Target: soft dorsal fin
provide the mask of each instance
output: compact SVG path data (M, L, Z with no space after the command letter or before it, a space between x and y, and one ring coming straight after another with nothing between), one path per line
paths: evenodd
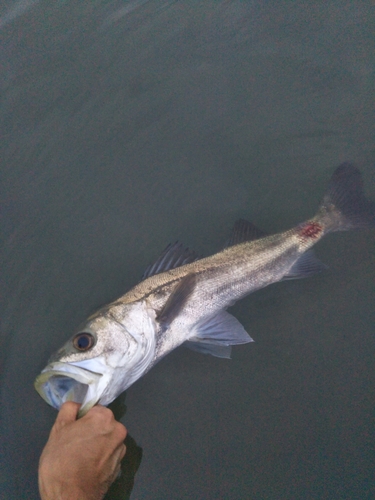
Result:
M144 272L141 279L142 280L159 273L167 271L175 268L192 262L199 259L199 257L195 252L183 247L183 245L177 241L173 244L169 244L164 250L159 257L154 263L149 265Z
M235 223L233 228L229 239L225 247L233 246L247 241L251 241L259 239L268 235L263 231L250 222L244 219L238 219Z

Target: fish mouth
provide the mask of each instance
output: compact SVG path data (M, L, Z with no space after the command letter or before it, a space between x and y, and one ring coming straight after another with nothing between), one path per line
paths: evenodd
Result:
M77 417L82 417L99 401L100 397L106 386L105 380L107 377L100 373L94 372L70 363L55 362L48 365L36 379L34 383L35 388L42 398L50 405L59 410L62 404L68 401L73 401L81 404Z

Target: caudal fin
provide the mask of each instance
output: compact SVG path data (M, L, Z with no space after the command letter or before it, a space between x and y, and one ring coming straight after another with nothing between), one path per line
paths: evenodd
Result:
M363 189L363 183L360 171L354 166L348 163L342 163L335 171L332 176L322 203L315 219L324 226L324 232L335 231L339 231L375 226L375 215L374 204L366 199Z

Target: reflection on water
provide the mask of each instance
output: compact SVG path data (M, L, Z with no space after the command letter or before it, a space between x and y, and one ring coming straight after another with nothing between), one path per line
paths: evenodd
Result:
M121 473L120 475L111 486L105 498L108 500L125 500L129 499L133 488L136 473L140 466L142 458L142 449L137 445L135 440L128 433L125 440L126 450L126 454L121 463ZM119 396L108 406L114 414L116 420L121 421L125 414L127 409L125 403L126 391Z

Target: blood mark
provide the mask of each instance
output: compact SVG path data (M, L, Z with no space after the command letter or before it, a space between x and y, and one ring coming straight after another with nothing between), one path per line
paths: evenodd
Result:
M316 239L322 231L322 226L316 222L311 221L302 225L299 230L299 235L304 238L309 238Z

